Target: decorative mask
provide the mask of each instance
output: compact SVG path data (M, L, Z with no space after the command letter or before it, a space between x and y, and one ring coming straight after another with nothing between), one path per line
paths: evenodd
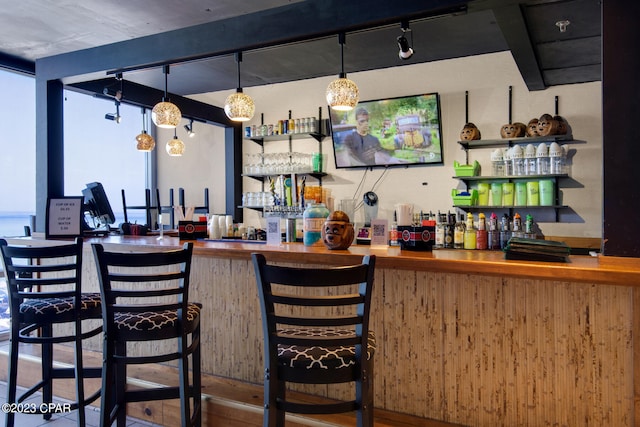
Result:
M506 124L501 127L500 133L502 138L512 138L521 137L525 136L526 128L525 124L518 122L514 122L516 123Z
M354 228L348 215L342 211L334 211L329 216L325 222L321 232L323 242L328 249L347 249L352 244L354 237Z
M481 134L479 130L476 126L475 124L470 122L470 123L465 124L460 134L460 139L463 140L477 140L481 139Z
M562 135L566 135L569 131L569 125L567 121L562 117L558 115L557 115L552 118L558 122L558 130L557 134Z
M526 134L529 137L534 137L538 136L538 128L537 130L538 123L538 119L536 118L532 118L527 125Z
M539 118L537 128L539 136L546 136L553 135L557 134L558 128L558 122L549 114L544 114Z

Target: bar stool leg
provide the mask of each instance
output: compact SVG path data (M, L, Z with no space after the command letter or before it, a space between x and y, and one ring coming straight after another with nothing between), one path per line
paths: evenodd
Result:
M116 377L115 384L115 397L116 401L115 406L117 412L116 419L118 427L126 427L126 397L127 367L126 363L113 362L115 363L115 373ZM126 343L115 343L116 353L118 355L126 356Z
M18 372L17 368L18 358L18 346L19 344L17 339L11 339L10 342L8 371L8 387L7 402L12 403L16 403L17 389L17 376ZM6 412L6 427L13 427L15 419L15 412ZM18 332L19 326L12 323L11 326L12 330L11 335L12 337L17 336Z
M82 347L82 335L81 320L76 318L75 326L76 330L75 351L75 371L76 393L76 399L78 403L77 413L78 419L78 425L83 426L86 424L85 411L84 384L84 371Z
M53 343L42 343L42 378L44 382L42 392L43 397L42 403L51 403L53 398L53 385L52 387L53 379ZM44 325L41 329L43 337L52 337L53 329L51 325ZM42 417L46 420L51 419L51 413L47 413Z

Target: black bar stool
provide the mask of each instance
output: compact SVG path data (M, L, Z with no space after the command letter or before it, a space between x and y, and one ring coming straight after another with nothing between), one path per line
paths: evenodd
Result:
M78 426L85 426L85 406L100 397L100 389L85 399L84 378L100 378L101 368L84 368L82 356L82 341L102 332L101 322L95 322L84 332L82 322L89 319L101 319L101 302L99 293L81 293L81 282L83 241L79 237L74 243L54 246L23 246L9 245L6 240L0 238L0 248L10 300L11 324L8 375L8 403L22 402L42 389L42 403L51 403L53 396L53 379L75 378L76 390L76 402L70 407L78 410ZM17 381L20 344L41 345L42 380L17 398ZM75 343L75 368L53 368L53 344L69 342ZM53 326L67 323L74 327L70 334L64 330L54 332ZM15 414L9 411L6 415L6 427L14 426ZM38 411L47 421L52 415L49 411L41 411L44 406L38 406Z
M369 329L369 319L375 262L375 256L364 257L362 264L343 267L315 268L296 268L267 264L264 255L253 253L252 257L256 276L261 305L264 340L265 377L264 382L264 427L283 427L285 423L285 413L322 414L357 411L357 426L373 427L373 356L375 349L375 337ZM313 404L296 402L287 399L286 382L310 384L332 384L355 382L355 400L333 403ZM321 296L318 288L327 288Z
M190 268L194 243L187 242L182 249L158 252L134 253L107 252L100 243L92 245L98 271L102 301L102 312L104 332L101 421L101 427L110 425L117 419L117 426L124 427L126 423L126 403L180 398L181 426L201 426L200 327L200 304L189 302ZM166 362L178 359L179 375L179 386L155 387L135 389L127 387L127 366ZM150 351L139 350L145 354L127 355L127 344L158 341L157 345L149 346ZM192 380L189 384L189 357L192 363ZM136 345L141 350L144 345Z

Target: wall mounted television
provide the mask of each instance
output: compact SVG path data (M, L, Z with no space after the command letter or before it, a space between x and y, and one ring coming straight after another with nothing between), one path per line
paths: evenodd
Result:
M359 102L353 110L347 112L330 110L330 122L336 168L358 168L424 165L443 165L440 101L438 93L416 95Z

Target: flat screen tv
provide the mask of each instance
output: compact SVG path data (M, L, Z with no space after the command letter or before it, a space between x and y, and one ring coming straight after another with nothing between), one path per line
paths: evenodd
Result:
M85 212L87 212L98 226L102 226L108 228L109 224L114 224L116 220L102 184L98 182L95 182L86 184L86 188L82 190L82 192L84 199Z
M347 112L330 110L330 119L336 168L381 167L443 164L440 105L438 93L425 94L359 102L353 110Z

